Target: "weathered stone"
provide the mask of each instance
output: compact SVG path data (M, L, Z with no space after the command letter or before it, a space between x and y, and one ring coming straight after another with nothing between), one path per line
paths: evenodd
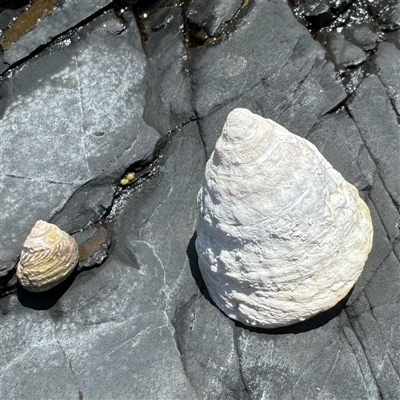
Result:
M384 42L379 44L378 50L374 55L373 59L376 65L377 70L377 74L385 87L389 96L398 115L400 116L400 68L396 67L400 64L400 50L390 43Z
M217 0L219 1L211 0L190 0L186 9L186 16L188 21L200 28L203 28L209 36L218 36L221 32L224 22L230 21L234 15L240 8L242 4L242 0Z
M290 130L295 128L299 135L306 135L312 126L315 119L337 107L347 97L343 87L335 81L335 73L332 63L326 61L323 49L310 35L308 31L295 20L292 12L286 3L265 2L257 1L250 9L240 28L232 33L228 39L211 48L191 49L192 86L194 95L194 109L202 125L203 119L227 106L218 131L214 129L218 137L228 113L232 108L229 103L242 103L247 101L261 109L263 116L273 119ZM215 143L217 137L206 136Z
M391 104L385 89L378 77L373 74L363 80L357 91L354 100L350 103L349 108L351 114L358 128L367 148L371 155L377 167L377 171L381 178L386 189L392 197L396 204L400 204L400 190L398 168L398 159L400 152L399 134L400 128L395 112Z
M0 73L21 59L28 56L39 47L48 43L55 37L63 33L106 6L112 2L109 0L98 0L87 2L82 2L75 0L65 0L50 13L37 22L36 26L31 30L27 31L23 36L8 49L4 53L4 57L3 62L0 66Z
M367 55L361 48L353 44L345 39L344 35L338 32L324 32L318 34L318 38L324 45L327 49L334 62L339 68L348 67L353 67L357 66L366 61Z
M100 265L108 256L108 249L111 243L111 235L105 227L100 225L101 226L93 226L89 228L72 235L78 244L79 252L79 264L77 268L78 272L86 268Z
M400 27L400 4L395 0L372 0L368 5L370 10L376 19L381 28L388 31L397 31Z
M369 189L373 184L376 167L366 147L354 122L344 110L339 112L326 116L314 127L306 138L314 144L322 154L337 171L341 173L346 180L356 186L359 191Z
M48 220L61 209L72 194L80 187L99 177L94 187L103 187L102 194L85 192L86 213L83 219L80 213L84 207L80 204L74 211L82 221L92 214L104 213L104 209L110 205L113 194L113 184L128 165L151 156L159 136L157 132L145 124L142 118L145 83L146 62L141 46L139 32L135 26L121 34L115 28L117 23L120 30L126 29L112 13L107 13L86 28L73 36L62 45L56 46L33 61L25 68L14 73L5 85L14 89L6 90L4 113L1 123L1 194L3 209L0 219L0 227L5 245L2 249L1 260L13 260L20 251L22 242L37 219ZM70 224L59 217L57 223L62 229L70 231ZM117 63L106 56L108 52L121 60ZM90 220L86 219L85 223L74 229L83 228Z
M236 346L236 340L233 322L226 319L223 314L202 296L193 296L183 307L179 308L173 321L177 340L177 344L186 373L199 399L209 397L211 393L214 398L223 399L248 399L249 395L241 378L239 361Z
M191 102L190 78L188 72L188 62L181 29L183 23L180 7L173 6L156 12L155 16L145 24L146 30L150 32L148 39L144 44L144 50L148 59L147 86L144 99L144 119L147 124L155 128L161 134L175 129L179 125L193 117ZM168 47L168 52L163 51Z
M26 382L34 370L47 371L46 365L52 361L56 364L51 375L58 376L66 382L61 387L57 379L51 379L43 389L48 376L26 383L32 393L45 393L48 398L58 398L60 389L66 392L65 398L82 392L83 398L116 398L120 397L178 399L197 398L185 373L176 344L171 323L177 308L188 302L191 297L199 293L191 272L190 263L195 256L190 255L188 245L195 231L196 209L196 195L201 183L205 159L196 123L190 123L175 135L174 144L165 151L163 173L143 186L128 199L120 218L111 224L115 245L106 262L98 268L80 273L56 304L34 297L20 297L24 306L13 300L8 313L2 316L2 338L9 344L4 350L0 374L4 376L2 390L13 398L27 397L27 389L18 387L18 382ZM43 357L38 356L36 347L51 349L57 354L52 357L53 352L43 352ZM18 367L22 369L19 379L15 380L15 371ZM12 377L8 376L5 367L11 365ZM39 307L44 311L34 311L30 307ZM93 375L93 371L99 368L101 372ZM19 331L18 337L12 332Z
M379 39L379 35L375 26L373 23L365 23L355 26L357 27L351 26L353 25L342 27L342 32L347 39L365 51L369 51L374 49L377 45Z
M58 96L71 99L67 105L40 94L44 90L59 92L52 75L67 65L76 65L63 91L77 92L77 76L92 105L86 120L97 125L101 134L92 148L91 166L100 170L85 180L60 184L38 164L29 179L2 177L2 254L16 246L7 258L5 277L0 279L1 359L1 393L11 400L24 398L145 399L182 400L204 398L225 400L275 398L383 399L398 398L399 349L398 276L400 245L396 232L396 205L382 178L398 177L397 169L385 170L385 157L391 157L392 139L383 141L378 162L368 146L359 145L368 135L354 131L373 120L375 140L385 137L387 119L392 120L394 110L391 86L391 63L387 46L373 57L373 62L353 71L358 114L353 123L345 116L352 102L336 79L336 73L323 48L299 22L284 0L254 1L244 7L222 41L200 49L185 48L187 21L182 20L185 2L163 2L158 24L146 26L152 17L140 20L142 42L133 16L125 11L119 20L107 14L77 22L82 28L68 40L50 48L51 58L45 49L0 83L0 118L16 104L15 96L21 96L13 121L38 128L52 118L52 109L62 108L68 117L57 111L54 116L77 142L83 131L73 112L80 95ZM374 246L346 305L274 333L237 327L210 302L197 267L197 255L194 247L196 219L195 198L204 173L204 149L196 128L197 123L209 157L230 110L242 106L314 141L335 167L357 185L370 208L374 227ZM31 294L19 288L15 294L14 258L28 232L21 233L14 244L5 236L33 223L26 220L27 210L38 218L50 218L67 231L78 230L108 214L115 193L122 193L121 205L125 204L120 217L113 211L114 221L107 225L114 238L107 261L99 267L72 275L58 287L41 294ZM363 32L364 21L384 40L400 48L398 31L381 31L359 1L346 12L329 11L348 40L363 49L367 48L355 39L358 29ZM136 176L150 169L155 154L168 140L157 141L160 135L170 141L149 180L117 191L115 187L132 166L144 167ZM81 169L82 159L71 151L79 146L72 140L65 172L55 168L61 176L71 176ZM377 92L364 90L365 71L378 75L382 82ZM236 76L229 76L223 71L239 71L235 56L246 58L246 69ZM195 114L197 118L178 133L163 135ZM123 119L132 133L108 135L105 126L113 133ZM57 20L43 17L48 32L57 32ZM7 168L16 168L21 156L7 156ZM38 101L44 112L31 112L33 105L26 100ZM141 81L133 80L133 70L145 74ZM367 34L366 46L372 46L376 36ZM117 6L133 5L136 1L113 2ZM128 146L128 142L135 144L123 153L118 146ZM45 137L46 129L39 129L38 136ZM132 119L124 113L135 109ZM156 1L140 1L147 6ZM381 76L375 69L380 62ZM112 125L103 120L108 115Z
M360 398L379 399L379 392L365 356L362 346L358 341L349 324L344 328L345 315L339 319L333 319L317 329L310 328L304 331L287 332L283 334L274 335L258 333L240 329L237 342L243 378L252 399L270 398L317 399L325 396L335 398ZM314 356L321 353L321 358Z

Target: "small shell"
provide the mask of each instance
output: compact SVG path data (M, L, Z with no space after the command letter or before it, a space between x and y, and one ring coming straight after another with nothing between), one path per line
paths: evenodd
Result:
M200 211L196 243L200 269L210 294L217 306L229 316L247 325L270 328L288 325L304 320L332 307L347 295L361 273L372 244L373 229L368 207L359 196L356 188L345 180L323 157L316 147L306 140L291 133L276 123L253 114L246 109L235 109L229 115L221 135L206 166L206 177L198 197Z
M55 225L39 220L36 223L24 243L16 274L22 286L27 290L33 292L42 292L50 289L63 281L71 274L78 262L79 255L78 246L75 239L60 229Z

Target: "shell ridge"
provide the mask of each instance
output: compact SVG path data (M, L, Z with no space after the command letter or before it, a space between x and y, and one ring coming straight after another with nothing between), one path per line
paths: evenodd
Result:
M20 260L17 266L17 277L22 286L26 289L33 292L40 292L45 291L57 285L67 278L73 271L78 262L79 256L78 245L74 239L55 225L39 220L35 225L25 241L22 250Z
M293 134L273 121L264 119L244 109L236 109L230 113L214 151L206 165L205 179L198 195L199 216L196 243L200 269L211 296L218 307L229 316L249 325L269 328L288 325L303 320L332 307L347 294L361 273L372 244L372 225L368 208L359 196L356 188L345 180L310 142Z

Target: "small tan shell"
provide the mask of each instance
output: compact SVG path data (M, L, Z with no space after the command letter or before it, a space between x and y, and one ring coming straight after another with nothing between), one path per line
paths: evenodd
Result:
M78 246L75 239L60 229L56 225L40 220L38 220L24 243L16 274L22 286L27 290L33 292L42 292L50 289L63 281L71 274L78 262L79 255Z

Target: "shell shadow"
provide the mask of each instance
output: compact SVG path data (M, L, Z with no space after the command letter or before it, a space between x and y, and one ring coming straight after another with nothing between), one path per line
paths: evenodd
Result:
M348 294L348 295L331 308L312 317L304 321L292 325L279 328L269 329L249 327L235 320L228 317L224 314L226 318L231 320L235 325L236 327L248 330L248 331L273 335L288 334L296 334L310 331L321 327L339 315L345 306L345 305L353 290L352 288ZM195 242L197 235L196 231L188 243L187 250L187 254L192 275L201 293L209 303L218 308L210 296L200 271L198 261L198 256L195 246Z
M331 308L312 317L304 321L291 325L283 327L271 329L255 328L249 327L235 320L232 320L236 327L246 329L252 332L261 333L272 335L293 334L303 333L320 328L339 315L343 309L352 291L352 289L347 296Z
M56 286L44 292L37 292L39 293L30 292L25 289L18 283L17 286L17 296L20 303L25 307L37 310L47 310L54 306L69 288L72 284L79 273L75 270L68 278Z
M207 300L214 306L218 308L210 296L202 276L201 272L199 268L197 251L195 245L197 234L197 230L193 235L188 244L186 253L188 257L190 269L193 277L198 287L200 292L205 298Z

